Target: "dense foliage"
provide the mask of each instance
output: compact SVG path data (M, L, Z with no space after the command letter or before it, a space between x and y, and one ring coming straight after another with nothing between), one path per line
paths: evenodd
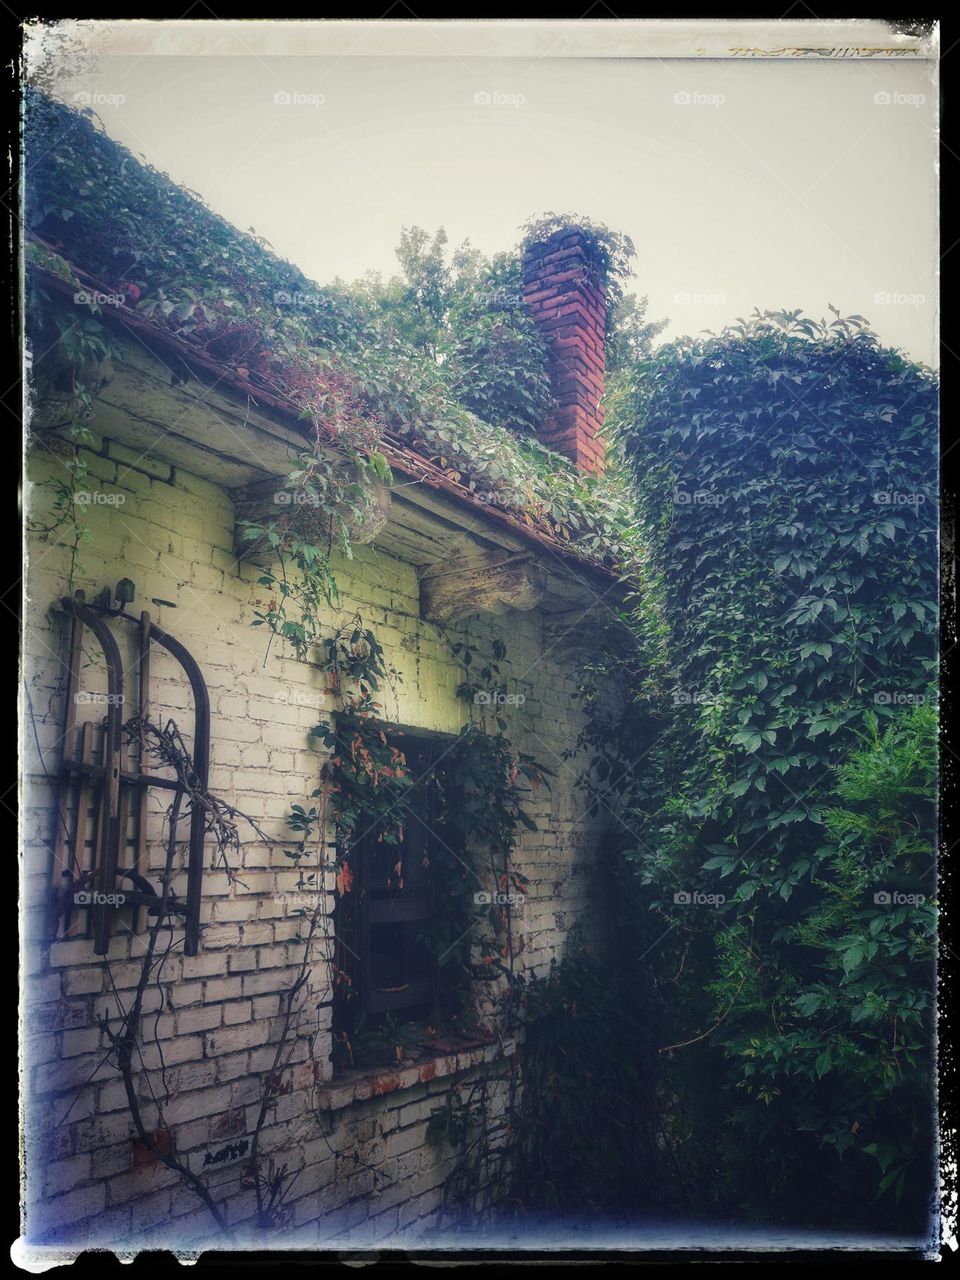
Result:
M718 335L670 345L646 365L621 425L623 446L634 467L651 553L652 597L633 613L639 648L618 641L606 662L633 685L635 703L610 716L595 699L592 736L603 804L618 810L613 837L647 921L636 945L669 933L650 953L658 983L673 989L661 1048L676 1102L663 1124L677 1147L697 1154L721 1203L752 1204L757 1212L868 1215L873 1198L882 1193L915 1221L929 1194L929 1117L931 1090L934 713L929 704L936 657L936 385L930 373L880 345L859 317L819 324L792 314L754 317Z
M93 111L68 108L31 89L26 96L27 228L36 243L27 260L64 276L72 266L93 276L109 301L82 303L85 325L99 328L104 306L129 307L228 367L249 385L277 395L312 424L307 436L332 440L348 464L375 451L383 437L396 440L442 467L449 478L589 558L625 561L634 555L636 522L628 487L615 469L604 479L581 476L567 459L546 449L531 434L550 404L543 340L518 301L519 251L488 261L466 244L447 257L445 233L405 227L398 251L401 273L386 282L373 275L355 284L318 285L276 255L254 228L240 232L187 191L113 141L98 126ZM626 241L601 228L592 228L599 266L615 285L625 271ZM44 352L51 345L32 333L34 349ZM51 308L35 306L30 314L46 314Z
M522 273L519 255L497 255L473 289L462 292L451 313L446 351L453 388L459 399L482 419L501 422L515 431L534 435L551 409L553 398L547 370L547 347L544 337L524 305Z

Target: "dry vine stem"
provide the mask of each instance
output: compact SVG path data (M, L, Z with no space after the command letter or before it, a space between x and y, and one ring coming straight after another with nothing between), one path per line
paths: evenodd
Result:
M174 720L169 720L162 729L147 719L134 718L123 727L130 741L138 741L159 763L175 770L178 787L167 814L166 856L154 919L150 928L132 1005L124 1015L119 1033L111 1030L105 1016L98 1020L110 1042L123 1081L134 1127L143 1146L159 1161L179 1175L208 1209L226 1239L235 1244L235 1235L228 1224L223 1205L216 1202L204 1182L172 1152L163 1151L144 1121L134 1079L134 1057L143 1057L140 1050L144 997L152 976L158 982L169 948L155 961L160 930L168 927L178 827L185 799L205 811L207 832L214 835L221 861L231 883L241 883L227 855L240 849L238 819L247 822L261 839L270 844L277 843L264 833L256 821L201 786L190 753ZM310 947L323 910L322 899L314 909L298 976L287 993L283 1023L271 1072L267 1075L251 1147L249 1176L256 1190L258 1223L262 1226L274 1223L284 1193L293 1183L286 1181L286 1166L266 1179L257 1167L259 1141L278 1075L289 1058L288 1040L298 995L306 984ZM154 1098L162 1123L162 1107Z

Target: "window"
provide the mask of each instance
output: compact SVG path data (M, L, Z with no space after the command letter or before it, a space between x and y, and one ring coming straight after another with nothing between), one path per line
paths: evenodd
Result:
M438 840L437 790L431 770L441 744L438 740L393 734L392 741L403 751L413 782L401 801L402 835L398 843L384 841L382 824L366 830L363 822L358 823L348 858L350 880L341 883L336 909L337 971L334 1030L351 1035L358 1031L430 1018L437 1012L440 993L437 958L431 937L438 911L433 870Z

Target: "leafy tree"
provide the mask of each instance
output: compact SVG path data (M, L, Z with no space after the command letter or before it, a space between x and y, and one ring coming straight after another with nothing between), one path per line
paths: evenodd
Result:
M444 228L437 229L432 235L422 227L402 227L400 242L396 250L401 272L385 281L378 273L371 272L350 287L338 280L337 285L360 303L372 321L388 329L416 350L435 358L447 330L451 306L472 288L482 268L483 256L466 241L447 258L448 237Z
M447 257L447 233L441 227L432 235L419 226L403 227L397 254L402 272L386 281L372 272L352 286L338 285L354 298L372 324L422 355L432 367L428 376L443 383L458 402L486 422L523 434L534 434L552 405L546 342L524 305L521 260L519 254L499 254L489 261L466 241Z
M520 256L500 254L484 267L469 289L461 292L451 312L449 333L444 352L452 388L461 401L481 418L521 433L535 434L549 412L554 400L547 371L548 350L546 341L525 306Z
M609 378L630 377L638 365L652 356L654 340L663 332L670 321L666 318L656 321L648 319L648 299L645 295L639 298L634 294L626 294L610 311L606 347L607 374Z

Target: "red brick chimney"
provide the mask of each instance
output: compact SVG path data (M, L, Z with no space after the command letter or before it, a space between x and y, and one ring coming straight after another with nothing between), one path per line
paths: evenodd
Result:
M590 276L589 244L583 232L574 228L556 232L544 241L527 245L523 263L525 303L550 345L549 374L557 405L538 433L542 443L572 459L580 470L592 473L603 472L603 445L600 435L604 415L599 404L604 389L606 301L602 288Z

